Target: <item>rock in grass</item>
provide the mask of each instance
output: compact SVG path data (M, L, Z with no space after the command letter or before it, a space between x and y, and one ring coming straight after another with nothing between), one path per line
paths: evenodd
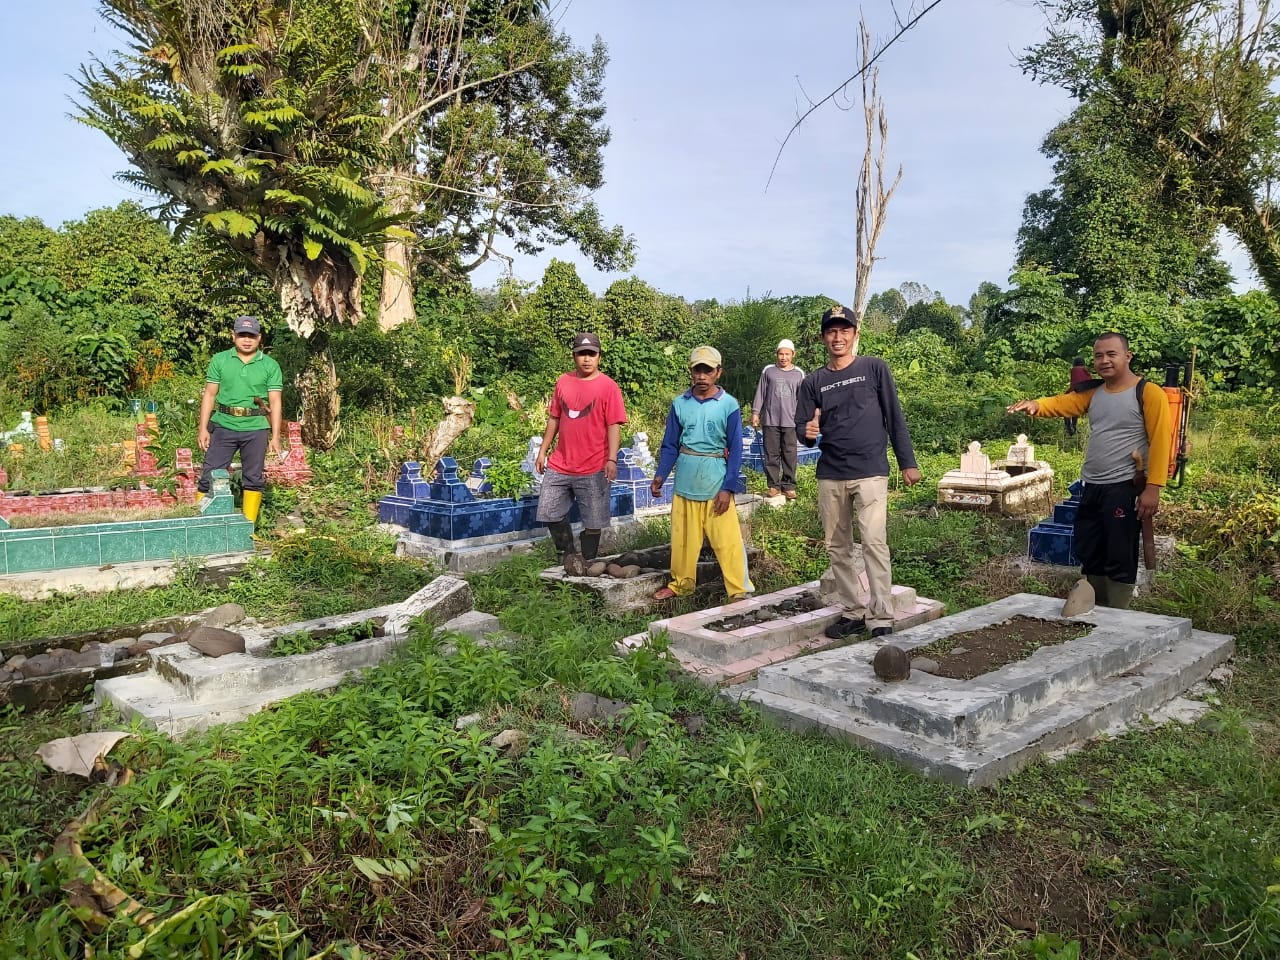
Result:
M504 750L506 755L511 758L519 757L527 750L529 743L528 734L521 730L515 729L505 729L498 734L489 742L495 749Z
M910 664L912 669L931 674L937 673L940 667L939 663L935 660L925 657L917 657L912 659Z
M877 651L873 658L873 669L877 678L886 682L897 682L905 680L910 676L911 664L908 654L901 648L892 644L886 644Z
M573 702L571 711L574 722L583 722L592 720L612 718L630 705L625 701L608 699L588 692L579 692Z
M210 627L223 628L239 622L245 618L245 610L241 605L234 603L225 603L211 609L201 615L200 623Z

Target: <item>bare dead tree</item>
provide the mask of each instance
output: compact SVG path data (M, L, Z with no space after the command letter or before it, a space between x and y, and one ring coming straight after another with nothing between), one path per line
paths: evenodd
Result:
M865 310L874 260L874 252L884 225L886 207L901 180L903 171L900 165L891 186L886 191L884 180L885 156L888 125L883 102L878 92L878 70L870 66L871 51L870 36L864 17L860 22L861 86L866 144L856 191L856 260L855 283L852 309L860 325Z
M862 77L905 33L918 24L920 20L940 4L943 0L930 0L918 11L914 2L904 15L892 4L896 27L895 32L868 57L865 51L866 45L864 41L864 52L859 70L817 102L810 99L808 108L796 119L787 132L780 145L765 185L766 193L771 183L782 155L791 138L807 119L823 105L835 99L854 81ZM863 23L865 35L865 20Z

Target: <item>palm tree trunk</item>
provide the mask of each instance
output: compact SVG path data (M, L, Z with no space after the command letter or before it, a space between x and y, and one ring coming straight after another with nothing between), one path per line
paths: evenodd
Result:
M413 287L410 263L411 248L407 240L395 239L385 242L383 254L384 259L378 319L380 329L386 332L414 319Z
M327 348L327 336L317 334L307 340L309 360L296 381L301 403L302 440L305 445L314 449L326 451L334 447L341 434L339 417L341 398L338 389L339 383L335 366Z
M390 238L385 243L383 253L384 260L378 319L380 329L385 332L393 329L414 318L412 259L413 249L410 241L398 238ZM412 201L405 180L394 175L400 171L394 171L388 181L390 185L385 200L388 210L397 215L402 215L410 209Z
M328 351L330 327L335 323L355 322L359 314L359 278L352 271L336 268L334 262L296 263L278 270L275 277L284 316L288 324L307 344L309 359L295 381L300 397L300 417L304 444L318 450L332 450L341 433L339 381L334 363Z

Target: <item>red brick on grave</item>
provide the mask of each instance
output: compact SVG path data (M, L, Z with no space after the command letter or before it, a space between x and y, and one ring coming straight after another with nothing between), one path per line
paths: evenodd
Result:
M189 448L178 448L175 453L175 483L179 493L178 499L185 501L194 500L197 478L197 473L193 463L193 451Z
M312 480L312 473L306 461L306 449L302 442L300 422L289 422L287 425L288 449L281 458L269 458L265 468L266 477L270 482L283 486L299 486Z
M82 513L99 510L161 507L171 507L179 503L189 503L194 501L196 478L191 449L181 448L175 454L175 494L144 487L134 490L112 490L15 496L0 489L0 517ZM8 482L0 468L0 488ZM145 450L145 444L143 449L154 469L154 456ZM158 470L150 476L160 475Z
M155 477L161 475L155 456L148 449L152 439L152 432L148 424L142 423L135 426L135 454L134 475L140 477Z

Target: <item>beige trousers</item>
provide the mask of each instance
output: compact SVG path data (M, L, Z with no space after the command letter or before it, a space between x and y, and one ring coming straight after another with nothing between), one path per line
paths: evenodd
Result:
M864 618L869 629L894 625L891 562L886 533L888 477L873 477L857 480L818 480L818 507L823 524L834 589L831 599L843 606L847 615L854 619ZM856 515L863 558L858 558L854 549L853 524ZM870 596L864 601L859 580L864 567Z

